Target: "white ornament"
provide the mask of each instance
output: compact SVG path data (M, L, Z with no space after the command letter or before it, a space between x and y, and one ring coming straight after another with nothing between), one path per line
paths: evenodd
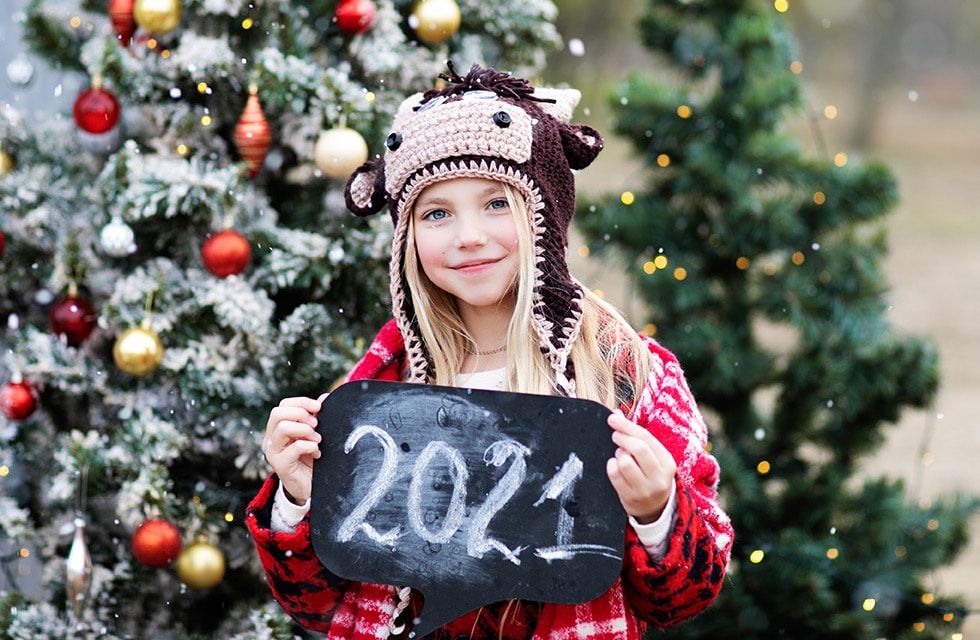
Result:
M357 131L344 127L339 127L322 132L315 144L314 151L314 160L317 166L324 174L337 179L346 179L362 164L367 160L368 154L367 145L363 138Z
M124 257L129 255L136 251L137 247L134 240L134 231L118 216L113 216L112 220L100 231L100 244L104 252L111 257Z
M7 65L6 69L8 78L12 84L18 87L25 87L33 80L35 71L34 67L30 60L21 52Z

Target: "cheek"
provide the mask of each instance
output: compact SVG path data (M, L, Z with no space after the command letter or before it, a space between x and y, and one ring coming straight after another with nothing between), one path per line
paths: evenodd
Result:
M432 238L428 238L421 234L423 237L416 236L416 252L421 269L426 275L431 277L432 270L440 264L442 259L442 250Z

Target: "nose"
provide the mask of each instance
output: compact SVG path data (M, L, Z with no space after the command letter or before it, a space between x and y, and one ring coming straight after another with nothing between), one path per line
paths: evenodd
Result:
M485 245L487 241L487 235L482 216L478 214L460 214L457 218L455 241L457 247L462 248L481 246Z

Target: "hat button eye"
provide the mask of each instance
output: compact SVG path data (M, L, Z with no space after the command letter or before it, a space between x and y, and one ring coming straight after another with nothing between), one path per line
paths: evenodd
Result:
M385 143L387 148L392 151L396 150L402 145L403 138L401 134L397 132L393 132L388 135Z
M500 111L493 114L493 120L496 125L501 128L508 128L511 122L511 117L508 113L503 111Z

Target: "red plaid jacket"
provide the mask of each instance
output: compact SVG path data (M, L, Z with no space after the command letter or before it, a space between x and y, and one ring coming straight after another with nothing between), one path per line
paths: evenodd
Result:
M452 640L460 636L483 638L576 640L580 638L640 640L648 623L663 628L690 618L709 606L721 588L733 541L732 524L716 501L719 466L705 448L708 433L675 357L652 340L647 340L654 363L632 419L652 432L669 449L677 464L677 516L664 559L653 561L631 528L626 526L624 563L620 577L605 594L589 602L573 605L516 601L498 603L467 614L432 632L436 640ZM308 515L293 533L274 532L269 528L270 514L278 479L270 476L247 509L247 526L254 540L274 596L295 620L308 629L326 633L329 640L362 640L388 637L397 599L394 587L341 579L325 569L312 550ZM352 371L348 379L398 380L404 352L401 336L393 320L382 328L363 360ZM413 594L412 605L403 617L420 608L420 600Z

